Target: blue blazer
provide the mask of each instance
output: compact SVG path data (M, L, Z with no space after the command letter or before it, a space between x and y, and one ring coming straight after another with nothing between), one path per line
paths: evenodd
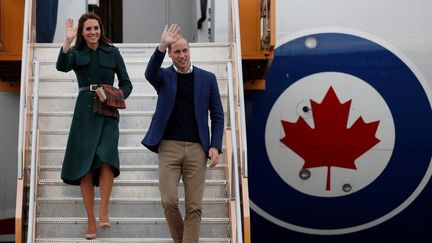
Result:
M194 78L194 102L195 116L197 121L200 140L206 154L211 146L221 151L224 125L224 114L216 78L213 73L200 69L194 66L193 68ZM152 151L157 153L159 145L165 132L166 128L174 106L177 89L177 73L172 65L166 69L161 67L165 54L155 50L147 66L145 73L146 78L158 93L158 98L155 112L153 116L149 129L141 143ZM210 110L211 128L211 135L210 137L208 120Z

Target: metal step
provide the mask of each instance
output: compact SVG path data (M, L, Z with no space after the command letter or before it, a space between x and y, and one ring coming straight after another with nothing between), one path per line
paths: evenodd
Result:
M118 217L158 218L163 218L164 216L160 198L110 198L110 216L115 218ZM86 217L84 208L82 198L70 198L66 197L58 198L42 197L37 199L38 203L38 208L37 213L38 217ZM228 214L228 198L203 198L203 217L208 218L225 218ZM95 198L95 214L99 216L99 211L100 198ZM180 198L179 203L179 208L184 216L184 198Z
M66 94L40 94L39 103L39 108L40 112L68 111L74 111L77 94L65 93ZM152 93L138 93L133 91L133 92L126 100L126 110L133 111L152 111L155 109L157 100L157 95Z
M114 198L151 198L160 197L159 186L159 180L119 180L115 179L111 195ZM40 179L38 183L39 190L38 193L39 197L49 197L55 195L59 197L81 197L79 186L72 186L63 183L61 179ZM226 180L211 179L205 181L204 197L209 198L219 198L226 197ZM183 183L180 183L178 191L179 193L179 197L184 197L184 192ZM100 195L98 186L95 190L95 195Z
M40 79L70 79L75 76L75 72L68 72L66 73L55 70L55 62L40 62ZM218 77L223 78L227 78L226 63L230 60L223 60L219 61L209 61L193 62L193 64L202 69L209 71L213 73ZM125 61L126 67L130 79L133 83L134 78L144 78L144 73L148 62L142 61L137 62L131 61ZM172 63L165 62L163 66L168 67Z
M231 43L189 43L192 62L203 61L208 61L230 59L231 57L230 51ZM115 45L119 50L126 63L127 60L148 61L158 45L158 43L123 44L117 43ZM36 43L32 46L36 49L34 55L36 57L41 61L49 61L56 60L60 50L62 43L47 44L45 43Z
M115 218L111 217L110 220L112 225L110 229L106 230L102 230L98 229L97 233L99 237L117 237L120 235L127 236L131 238L142 238L146 237L153 238L168 238L170 235L166 223L165 218L123 218ZM51 218L39 217L36 221L38 225L37 230L37 238L61 238L75 238L85 234L87 223L87 218L82 217L64 218ZM206 238L224 237L228 238L229 234L229 218L202 218L201 225L200 236Z
M129 180L131 179L126 180L114 179L114 186L154 186L159 184L159 180L152 180L148 179L144 180ZM52 186L65 185L61 179L39 179L39 185L50 185ZM205 185L208 186L225 186L226 184L226 180L220 179L206 179L205 181ZM179 185L181 186L183 185L183 181L181 179Z
M159 179L159 172L158 165L154 164L155 165L120 165L120 174L118 178L120 180L142 180L146 179L155 180ZM61 169L62 165L40 165L39 178L42 179L55 179L60 178ZM225 179L225 165L219 163L218 166L211 168L208 167L206 173L206 179Z
M158 155L146 149L142 146L134 149L126 149L120 148L119 156L121 165L154 165L158 164ZM44 165L61 165L64 158L64 152L65 147L42 147L39 151L39 161Z
M42 112L70 111L74 110L77 94L65 93L67 94L41 94L39 101L39 111ZM154 111L156 106L157 99L157 95L152 93L140 93L133 91L131 95L126 99L126 110L131 111ZM227 100L227 95L222 93L221 94L221 99L224 111L226 110Z
M158 155L152 152L143 146L144 145L139 144L139 146L123 147L119 147L119 156L121 165L158 165ZM41 165L49 166L54 165L61 165L64 158L65 148L64 146L60 147L39 147L39 160ZM219 164L222 165L226 164L225 147L223 147L221 156L219 158ZM28 149L31 150L31 148Z
M41 130L58 130L69 129L72 119L73 111L58 111L54 112L39 112L39 121L38 125ZM120 110L119 113L120 113L119 128L122 129L128 129L132 128L137 129L145 129L149 127L154 111L126 111ZM224 114L225 124L228 117Z
M39 128L43 130L48 130L69 129L72 119L73 111L59 111L55 112L39 112ZM145 129L149 127L151 119L154 113L153 111L125 111L121 110L120 113L119 128L122 129L134 128L135 129Z
M40 130L40 142L39 146L47 148L55 146L56 147L66 147L67 143L68 135L68 130L64 129L58 130ZM120 129L119 144L124 147L143 147L141 142L145 135L148 129ZM223 145L225 144L223 140Z
M57 146L66 147L67 144L68 134L47 134L41 133L40 146L44 147L48 147ZM142 143L141 142L145 135L145 133L137 133L135 134L127 134L129 135L120 134L119 139L119 143L121 146L128 147L143 147Z
M78 94L78 85L76 77L66 77L59 79L54 79L46 77L48 78L40 79L39 84L40 89L39 91L41 95L46 95L69 94ZM156 92L143 75L139 77L130 77L133 85L133 89L131 95L139 95L148 93L155 94ZM216 76L218 84L220 91L225 91L228 83L227 77L222 75L220 76ZM118 86L118 80L115 78L114 86ZM55 67L52 68L55 69Z
M91 243L117 243L115 242L122 243L173 243L174 241L170 238L97 238L93 240L92 239ZM52 242L59 243L88 243L89 241L83 238L40 238L35 241L38 243L54 243ZM227 243L231 242L229 238L200 238L199 241L201 243Z
M75 95L78 94L78 83L76 77L71 79L66 77L67 78L59 79L44 78L39 80L39 85L40 89L39 92L41 96L46 95L67 94L71 94ZM156 92L152 85L146 80L144 76L140 77L136 77L134 78L130 77L133 87L131 95L139 94L138 95L149 93L150 94L156 94ZM118 87L118 81L115 77L113 86ZM220 80L219 82L227 84L225 80Z

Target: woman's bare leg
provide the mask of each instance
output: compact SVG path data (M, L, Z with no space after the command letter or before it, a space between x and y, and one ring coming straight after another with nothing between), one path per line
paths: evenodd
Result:
M96 234L96 221L94 213L94 193L93 180L92 182L93 175L91 171L83 177L81 178L80 183L80 187L84 205L87 215L87 221L88 223L86 237L90 235L90 236Z
M114 173L110 165L103 163L101 167L100 178L100 185L101 201L99 215L100 215L99 219L99 223L100 223L102 227L107 226L105 228L109 227L109 201L112 189L114 177Z

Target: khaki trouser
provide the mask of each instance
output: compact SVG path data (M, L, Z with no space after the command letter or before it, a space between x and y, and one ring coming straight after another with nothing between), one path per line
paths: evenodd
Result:
M169 228L170 232L175 243L199 243L200 226L202 213L202 203L206 171L206 154L203 149L202 145L198 143L168 140L162 140L158 149L159 157L159 175L160 187L159 185L164 212ZM185 192L185 215L184 221L178 206L178 187L181 175L183 180Z

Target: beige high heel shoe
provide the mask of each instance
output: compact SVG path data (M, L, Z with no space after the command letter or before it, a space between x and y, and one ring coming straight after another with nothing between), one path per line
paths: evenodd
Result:
M92 233L94 234L85 234L85 239L90 240L96 239L96 233Z
M99 227L104 230L110 228L111 227L111 223L109 222L99 222Z

